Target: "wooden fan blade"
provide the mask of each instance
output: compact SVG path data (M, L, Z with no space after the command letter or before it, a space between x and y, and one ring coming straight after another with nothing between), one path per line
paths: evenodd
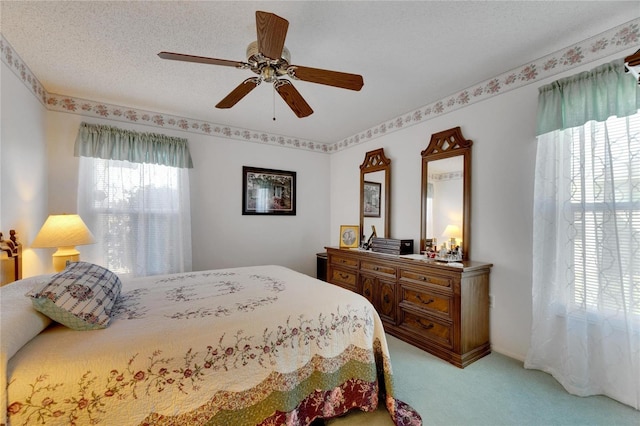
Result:
M287 68L288 75L296 79L341 88L358 91L362 88L364 83L361 75L352 74L301 66L292 65Z
M633 54L629 56L624 58L624 61L630 66L635 66L640 65L640 49Z
M278 80L274 84L275 89L298 117L301 118L307 117L313 113L312 109L289 80Z
M256 77L252 77L245 80L230 93L222 100L216 105L216 108L224 109L231 108L256 87L260 84L260 79Z
M256 21L257 35L258 51L264 56L271 59L276 60L280 59L281 57L289 24L287 20L269 12L256 11Z
M206 64L229 66L240 68L247 66L244 62L228 60L205 57L182 54L162 51L157 55L163 59L191 62Z

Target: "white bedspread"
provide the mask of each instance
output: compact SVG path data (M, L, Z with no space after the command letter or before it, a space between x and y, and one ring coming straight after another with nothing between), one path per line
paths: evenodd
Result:
M56 324L45 329L47 321L33 309L24 294L29 284L18 282L0 289L2 298L2 354L6 363L7 394L3 396L11 425L40 423L124 425L133 424L225 424L231 417L235 424L254 424L273 418L275 412L286 413L279 417L289 424L305 424L314 418L297 419L302 412L293 410L314 392L327 400L327 394L318 391L348 392L344 381L349 380L349 392L357 393L356 385L361 387L364 395L372 383L377 383L376 368L384 372L389 399L387 405L393 419L397 415L392 395L391 370L384 332L379 318L367 300L354 293L279 266L261 266L148 277L124 280L116 314L110 326L105 330L75 331ZM323 411L312 416L331 416L332 405L318 402ZM378 403L372 400L361 407L367 410ZM5 306L15 306L10 316L5 313Z

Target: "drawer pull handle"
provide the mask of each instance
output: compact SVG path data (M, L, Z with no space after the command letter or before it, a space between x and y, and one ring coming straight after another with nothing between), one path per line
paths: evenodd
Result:
M390 298L388 294L385 294L383 298L383 300L385 303L389 303L390 302Z
M421 276L421 280L424 281L428 281L428 278L424 276Z
M372 270L378 271L379 269L380 268L376 266L372 268L374 269Z
M365 296L369 297L371 294L370 290L368 289L366 289L364 293L365 295Z
M429 298L431 299L425 301L420 295L417 295L417 299L424 304L429 304L434 302L434 300L433 298Z
M339 274L341 278L346 279L350 277L348 276L350 275L341 273Z
M417 320L418 324L424 328L426 330L432 329L434 326L434 324L433 323L429 323L428 325L423 324L423 322L419 319Z

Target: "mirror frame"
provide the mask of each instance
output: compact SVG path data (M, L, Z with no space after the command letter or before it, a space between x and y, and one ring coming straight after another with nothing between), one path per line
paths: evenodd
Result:
M463 215L462 244L463 260L470 260L471 216L471 147L473 142L464 138L461 131L460 127L455 127L444 131L432 134L429 144L425 150L421 152L422 162L421 203L420 246L420 252L424 252L426 240L427 202L427 191L428 165L430 161L433 161L456 156L463 156Z
M361 237L366 234L364 232L364 190L365 174L380 171L385 171L384 184L384 238L390 238L391 186L390 187L391 164L391 160L386 157L384 153L384 148L366 152L364 161L360 166L360 220L359 224Z

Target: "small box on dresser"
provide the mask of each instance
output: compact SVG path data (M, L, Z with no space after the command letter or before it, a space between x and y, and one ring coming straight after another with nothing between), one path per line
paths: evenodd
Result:
M373 238L371 246L372 251L381 253L394 254L396 255L411 254L413 253L413 240L409 239L400 239L378 238Z

